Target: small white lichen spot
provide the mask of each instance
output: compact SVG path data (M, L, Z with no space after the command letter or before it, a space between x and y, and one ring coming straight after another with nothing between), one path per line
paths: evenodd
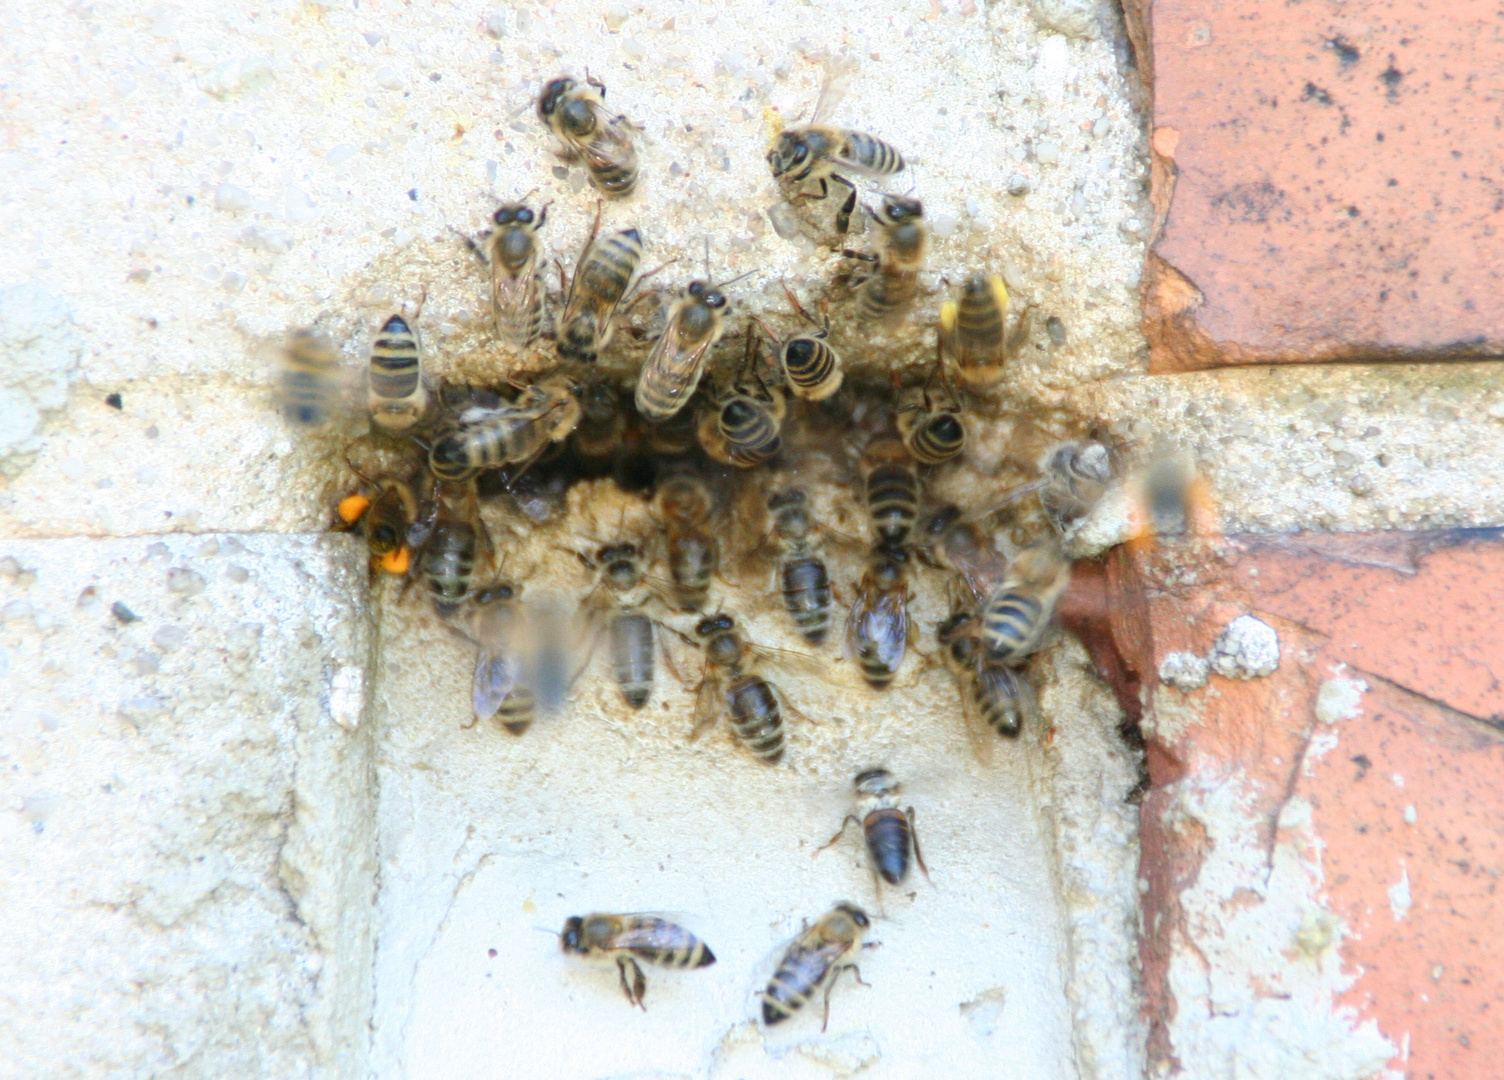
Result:
M1032 0L1031 7L1036 20L1044 27L1058 32L1072 38L1095 38L1098 33L1098 17L1095 3L1090 0Z
M358 727L364 707L365 672L361 667L347 664L334 672L331 678L328 697L330 716L342 727L352 731Z
M1335 676L1322 681L1318 690L1315 707L1317 720L1325 724L1334 724L1338 721L1357 717L1361 710L1362 695L1368 690L1367 684L1360 679Z
M1206 660L1190 652L1176 651L1166 655L1160 665L1158 673L1160 681L1184 692L1200 688L1206 684L1208 679L1208 664Z
M1207 659L1212 669L1227 678L1247 679L1269 675L1278 668L1280 657L1278 634L1272 626L1251 615L1243 615L1233 620L1216 642Z
M1400 880L1388 889L1389 902L1394 921L1402 921L1407 917L1412 905L1412 893L1407 868L1403 860L1400 861L1401 873Z

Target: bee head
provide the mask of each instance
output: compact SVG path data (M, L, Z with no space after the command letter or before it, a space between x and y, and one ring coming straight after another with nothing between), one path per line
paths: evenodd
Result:
M949 444L960 443L964 437L964 429L960 420L954 413L947 412L936 415L932 418L927 426L932 435L943 442Z
M563 930L559 935L560 939L561 950L567 953L585 954L587 950L583 942L582 926L584 921L579 917L571 917L566 920Z
M452 432L435 442L430 453L430 467L440 477L451 477L468 470L469 464L466 455L466 446L464 438L457 432Z
M880 795L895 793L898 789L898 785L890 772L884 768L874 768L858 774L854 782L854 789L861 794Z
M775 178L795 170L805 163L810 153L807 143L795 132L785 131L780 133L773 147L768 153L767 158Z
M859 928L865 929L871 924L868 916L863 910L852 904L843 902L836 905L836 909L844 914Z
M485 604L498 601L508 601L514 599L520 591L519 587L510 582L500 582L484 590L478 592L473 596L476 604Z
M900 196L885 196L877 216L886 223L892 225L919 219L923 216L922 202L916 199Z
M788 508L805 506L807 499L805 493L800 489L792 489L787 491L773 494L768 499L768 509L773 512Z
M723 613L704 618L696 625L696 633L703 637L709 637L719 633L728 632L734 628L734 619L729 615Z
M572 78L560 77L551 81L545 86L538 103L538 110L540 116L546 123L558 109L562 99L572 91L577 84Z
M406 320L399 314L394 314L383 324L382 333L395 333L404 334L410 332L410 327Z
M598 552L597 559L600 563L608 564L625 560L633 560L638 556L636 544L628 540L603 546Z
M936 627L936 639L942 646L949 645L957 641L961 628L974 617L969 611L959 610L954 612Z
M392 522L384 521L371 530L369 538L369 544L373 551L379 554L384 554L395 550L401 544L405 530L400 529Z

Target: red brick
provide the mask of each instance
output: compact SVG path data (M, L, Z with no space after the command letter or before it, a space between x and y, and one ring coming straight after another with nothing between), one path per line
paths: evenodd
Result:
M1142 289L1153 370L1163 372L1235 364L1345 359L1478 357L1504 353L1504 241L1504 16L1495 0L1458 0L1442 9L1414 0L1379 0L1365 5L1236 3L1202 0L1128 0L1127 18L1153 98L1153 199L1159 214Z

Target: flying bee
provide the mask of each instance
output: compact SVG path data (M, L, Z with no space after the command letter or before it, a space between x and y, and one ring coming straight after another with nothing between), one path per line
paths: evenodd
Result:
M819 528L812 515L805 492L799 488L770 495L768 509L772 523L772 534L780 549L778 580L785 605L801 634L812 644L822 644L828 632L833 591L826 564L812 539Z
M783 1022L805 1006L812 995L822 988L826 991L823 1030L828 1026L830 991L842 970L851 969L859 983L866 985L852 960L862 946L862 940L871 923L867 914L853 904L841 902L806 929L791 943L762 995L762 1016L764 1024L770 1026Z
M681 611L691 612L701 610L707 602L712 577L719 568L719 542L710 525L716 504L708 486L700 477L687 474L674 474L662 481L655 494L656 513L667 535L667 560L676 600Z
M918 283L927 245L928 230L923 221L923 207L918 199L886 195L879 209L869 212L880 228L877 255L867 255L850 251L844 252L849 256L877 262L875 270L862 284L860 296L860 312L863 320L871 323L891 322L909 308L918 292Z
M367 400L371 423L384 432L393 435L405 433L422 419L429 409L430 395L423 374L421 342L418 331L400 314L393 314L386 320L371 346L367 371Z
M637 381L635 399L636 408L649 422L661 422L675 415L685 406L699 384L709 351L724 333L727 297L707 280L694 280L670 308L666 328L651 348Z
M534 722L537 709L536 698L523 670L522 640L525 633L524 617L519 600L521 587L509 581L500 581L472 594L465 616L465 633L477 644L478 650L472 685L472 704L476 722L496 717L503 727L513 735L522 735Z
M806 312L790 289L784 284L783 289L795 311L817 329L814 333L804 332L787 339L780 339L760 320L756 320L763 332L778 348L779 365L790 392L802 399L815 401L824 400L837 392L843 383L843 371L839 355L828 343L829 321L822 311L822 318L818 322Z
M429 468L436 478L452 482L467 479L482 469L520 463L525 471L551 444L566 440L579 422L581 411L574 379L567 374L556 373L525 387L516 401L492 407L475 406L461 411L455 424L439 436L429 451Z
M410 484L395 477L383 477L367 483L375 491L370 496L362 492L347 496L339 502L337 513L342 527L346 529L362 528L374 564L387 573L405 574L410 567L411 550L407 543L407 533L418 517L417 497Z
M544 88L537 105L539 116L564 146L566 160L584 159L592 184L607 197L623 198L632 194L638 175L638 156L630 123L623 115L611 116L604 107L605 85L589 77L584 87L568 76L551 80Z
M908 648L915 636L915 627L908 614L910 555L904 547L880 545L872 551L867 568L860 583L854 587L856 596L846 621L846 652L857 661L868 684L878 690L886 689L892 682Z
M868 444L862 458L866 501L878 543L888 547L898 547L907 541L917 519L920 495L919 478L909 451L902 441L888 436L878 436Z
M847 814L839 832L813 854L832 846L842 838L848 825L855 821L861 827L874 872L890 885L898 885L906 878L910 864L910 852L928 879L914 824L913 806L900 810L896 802L902 786L887 769L876 768L857 774L853 786L860 816Z
M598 215L567 291L565 305L558 318L557 335L559 354L566 360L594 362L614 337L617 309L633 284L643 253L640 234L635 228L615 231L597 239Z
M480 516L472 485L464 497L461 507L457 508L441 492L436 496L432 522L418 522L413 528L427 533L418 554L418 568L441 614L451 614L471 592L478 563L491 554L491 541Z
M1007 574L987 598L980 611L980 636L987 659L1015 667L1037 648L1052 619L1059 600L1070 580L1071 565L1053 541L1044 541L1027 546L1013 558Z
M742 374L729 393L718 398L700 421L700 443L712 458L739 468L753 468L772 460L782 449L782 425L787 412L783 395L778 389L768 387L756 370L756 337L748 330L748 358Z
M289 422L302 427L316 427L327 423L341 408L345 384L341 375L339 353L330 337L322 331L304 328L292 331L278 353L275 377L275 391L278 407Z
M1061 443L1048 452L1041 464L1041 470L1047 478L1047 483L1040 489L1039 499L1047 518L1058 531L1063 532L1090 513L1102 497L1113 476L1110 454L1106 446L1094 440Z
M1030 705L1026 681L1020 675L1003 663L989 657L982 648L974 613L963 608L957 610L937 628L936 633L944 661L958 682L965 716L974 735L985 729L1005 738L1017 738Z
M740 632L732 616L722 613L701 619L694 630L706 649L705 671L697 692L694 727L690 739L696 738L723 714L728 715L735 738L767 765L777 764L782 758L785 746L783 711L802 719L809 719L783 701L781 694L771 683L750 669L756 659L799 655L752 645Z
M940 334L942 345L956 365L957 375L969 388L979 391L990 390L1003 380L1005 363L1027 344L1032 327L1031 316L1033 304L1023 309L1011 333L1006 327L1010 301L1006 286L1000 276L974 273L964 283L959 301L946 301L941 307Z
M637 960L661 967L678 970L708 967L717 961L711 950L691 932L656 915L596 913L568 918L559 936L562 952L583 956L614 956L623 990L629 1003L645 1010L643 1002L646 980Z
M938 364L919 394L913 395L898 408L896 418L899 433L914 460L921 465L939 465L956 457L965 449L967 435L960 399L944 376L943 364ZM944 394L932 396L932 389L938 378Z
M541 246L537 233L546 220L547 204L536 212L521 202L501 204L493 215L494 228L485 236L483 248L466 237L466 242L490 268L494 324L500 339L518 349L530 345L542 332L546 311L545 284L538 270L541 263Z
M642 609L653 596L643 573L644 556L640 548L629 540L601 546L593 557L579 555L586 567L598 572L599 580L584 604L588 615L599 625L603 624L610 640L612 670L625 702L634 709L642 708L651 697L654 679L654 658L655 644L663 649L666 664L673 670L666 647L658 638L659 623Z

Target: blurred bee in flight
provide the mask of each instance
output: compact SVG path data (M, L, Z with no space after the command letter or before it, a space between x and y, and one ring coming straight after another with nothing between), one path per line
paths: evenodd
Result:
M806 1006L811 996L822 989L825 993L823 1031L828 1027L830 991L841 971L852 970L858 982L866 986L853 959L861 948L871 921L866 913L855 905L843 901L805 930L790 944L761 997L763 1023L770 1027L785 1021Z
M561 949L567 954L589 957L611 956L617 964L622 989L629 1003L645 1010L643 1000L647 982L637 960L672 970L697 969L712 965L717 961L710 949L691 932L657 915L595 913L568 918L559 936Z
M618 198L628 197L635 188L639 166L632 125L624 116L609 114L604 105L605 85L587 76L584 86L569 77L554 78L544 88L537 102L539 117L564 146L563 157L567 160L583 159L592 184L607 197Z
M289 422L300 427L318 427L330 421L344 405L344 381L341 373L339 353L331 338L321 330L305 328L292 331L279 351L274 379L277 406Z

